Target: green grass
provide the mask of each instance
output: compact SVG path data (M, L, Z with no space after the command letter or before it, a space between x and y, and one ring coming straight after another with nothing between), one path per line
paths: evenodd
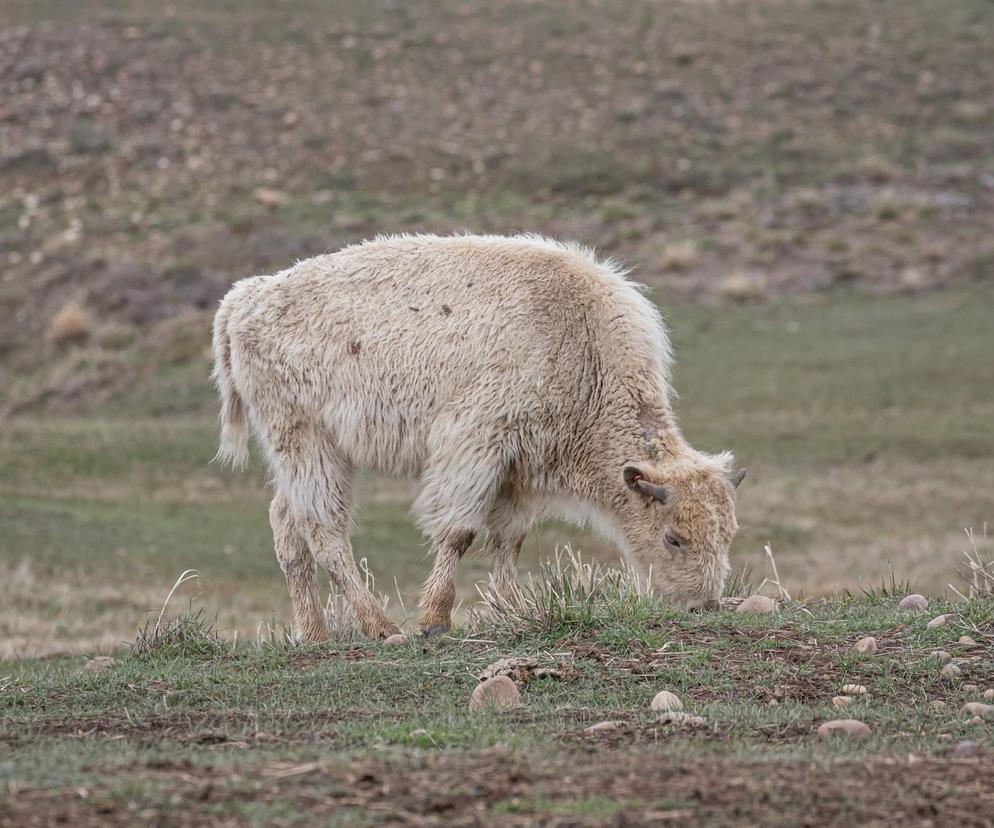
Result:
M613 762L615 747L671 767L709 761L740 769L757 764L778 767L836 758L851 763L883 756L942 756L955 741L994 737L994 721L970 725L960 706L981 696L960 684L994 685L990 598L931 609L957 613L947 627L927 630L928 615L909 615L896 608L896 599L863 599L784 606L777 615L758 617L725 612L691 616L646 598L639 614L623 603L605 599L594 623L578 629L557 623L520 635L498 624L401 645L242 646L179 650L168 642L143 654L126 656L101 673L78 673L81 658L8 662L0 704L0 782L14 797L54 805L59 792L87 788L87 799L115 811L126 811L130 801L161 809L168 800L187 814L212 814L211 797L168 796L193 780L209 780L224 796L223 812L242 809L254 819L293 822L292 802L305 809L342 795L342 771L372 762L398 779L438 760L468 770L480 761L568 768L584 753L602 754L594 763ZM483 808L494 819L513 814L543 814L600 819L647 804L645 796L570 791L538 781L524 796L508 792ZM531 656L573 668L563 680L537 679L523 686L524 708L506 713L470 713L466 704L481 668L505 656ZM655 692L665 687L681 696L688 711L707 720L701 728L664 722L648 706ZM840 715L862 719L873 729L870 739L857 743L816 739L817 724ZM950 651L966 671L960 683L943 679L932 653L937 647ZM843 683L864 683L869 693L840 713L830 702ZM621 743L584 734L585 727L604 719L622 721ZM865 634L877 635L882 650L872 657L852 652L853 641ZM264 794L281 773L281 805ZM650 799L654 808L684 807L687 802ZM981 640L979 648L956 643L965 631ZM472 793L470 779L456 776L446 795L463 785ZM205 632L198 619L192 618L191 635Z

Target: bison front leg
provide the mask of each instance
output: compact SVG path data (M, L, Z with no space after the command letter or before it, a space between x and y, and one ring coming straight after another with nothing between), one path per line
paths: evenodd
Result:
M520 597L517 581L517 564L523 540L536 521L536 509L527 497L522 497L507 485L495 502L487 521L487 528L489 536L489 546L493 559L488 590L502 603L514 604Z
M458 562L472 543L475 535L467 530L450 534L435 542L435 560L432 570L424 584L420 601L421 613L421 629L424 634L429 636L448 630L451 626L451 614L455 597L455 576Z

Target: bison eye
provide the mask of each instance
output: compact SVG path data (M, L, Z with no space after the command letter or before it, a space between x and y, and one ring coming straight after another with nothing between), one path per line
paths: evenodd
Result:
M686 539L685 539L667 529L664 534L664 543L675 551L685 551L687 543Z

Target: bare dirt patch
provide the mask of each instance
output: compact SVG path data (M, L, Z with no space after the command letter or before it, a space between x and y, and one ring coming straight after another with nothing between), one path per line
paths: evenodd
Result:
M534 763L499 749L457 756L435 755L413 764L366 759L342 766L323 762L275 764L252 772L252 789L244 788L241 776L171 767L145 770L144 776L166 789L161 801L136 801L100 789L68 791L24 790L0 803L0 826L34 826L61 822L76 825L132 825L139 814L148 822L168 812L170 825L200 825L208 812L214 825L239 825L238 806L262 809L282 802L316 820L352 808L369 822L403 825L535 825L654 825L658 824L729 825L782 824L837 825L946 824L990 826L994 795L989 753L966 759L762 762L717 760L675 764L657 751L639 751L629 755L612 754L610 763L567 754ZM268 824L285 824L290 818L275 814Z
M43 719L33 722L30 733L0 733L0 744L8 744L13 748L22 747L40 738L57 738L88 739L95 737L127 738L143 745L160 745L165 742L177 745L235 745L243 747L260 746L291 740L298 743L335 739L338 734L336 726L343 722L373 717L367 710L342 709L317 713L300 714L288 713L280 719L279 726L269 731L256 728L258 717L237 713L185 713L134 718L124 713L72 719ZM398 712L396 719L403 719Z

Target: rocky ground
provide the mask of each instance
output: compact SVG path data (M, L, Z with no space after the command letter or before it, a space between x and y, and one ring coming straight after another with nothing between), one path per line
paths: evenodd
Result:
M994 724L991 600L985 598L917 610L882 592L842 601L781 602L771 614L725 611L694 616L618 592L598 597L578 592L568 605L547 600L545 617L514 616L430 640L291 647L276 637L250 646L219 640L201 617L176 618L157 642L111 660L62 659L11 663L0 685L0 825L299 825L321 820L337 825L941 825L988 826L994 801L991 743ZM510 686L514 707L472 706L470 698L498 680ZM819 735L826 721L860 722L863 736ZM665 690L668 710L652 700Z
M210 310L232 281L383 231L527 230L580 239L633 265L639 278L664 287L665 295L747 300L852 286L872 291L916 290L990 277L994 258L988 219L994 200L990 7L981 0L940 7L924 0L729 3L424 3L243 3L231 11L183 0L165 5L139 0L116 7L16 0L0 10L0 264L0 345L7 376L0 379L14 410L89 400L114 383L131 361L165 353L166 363L193 359ZM86 359L66 351L88 343Z

